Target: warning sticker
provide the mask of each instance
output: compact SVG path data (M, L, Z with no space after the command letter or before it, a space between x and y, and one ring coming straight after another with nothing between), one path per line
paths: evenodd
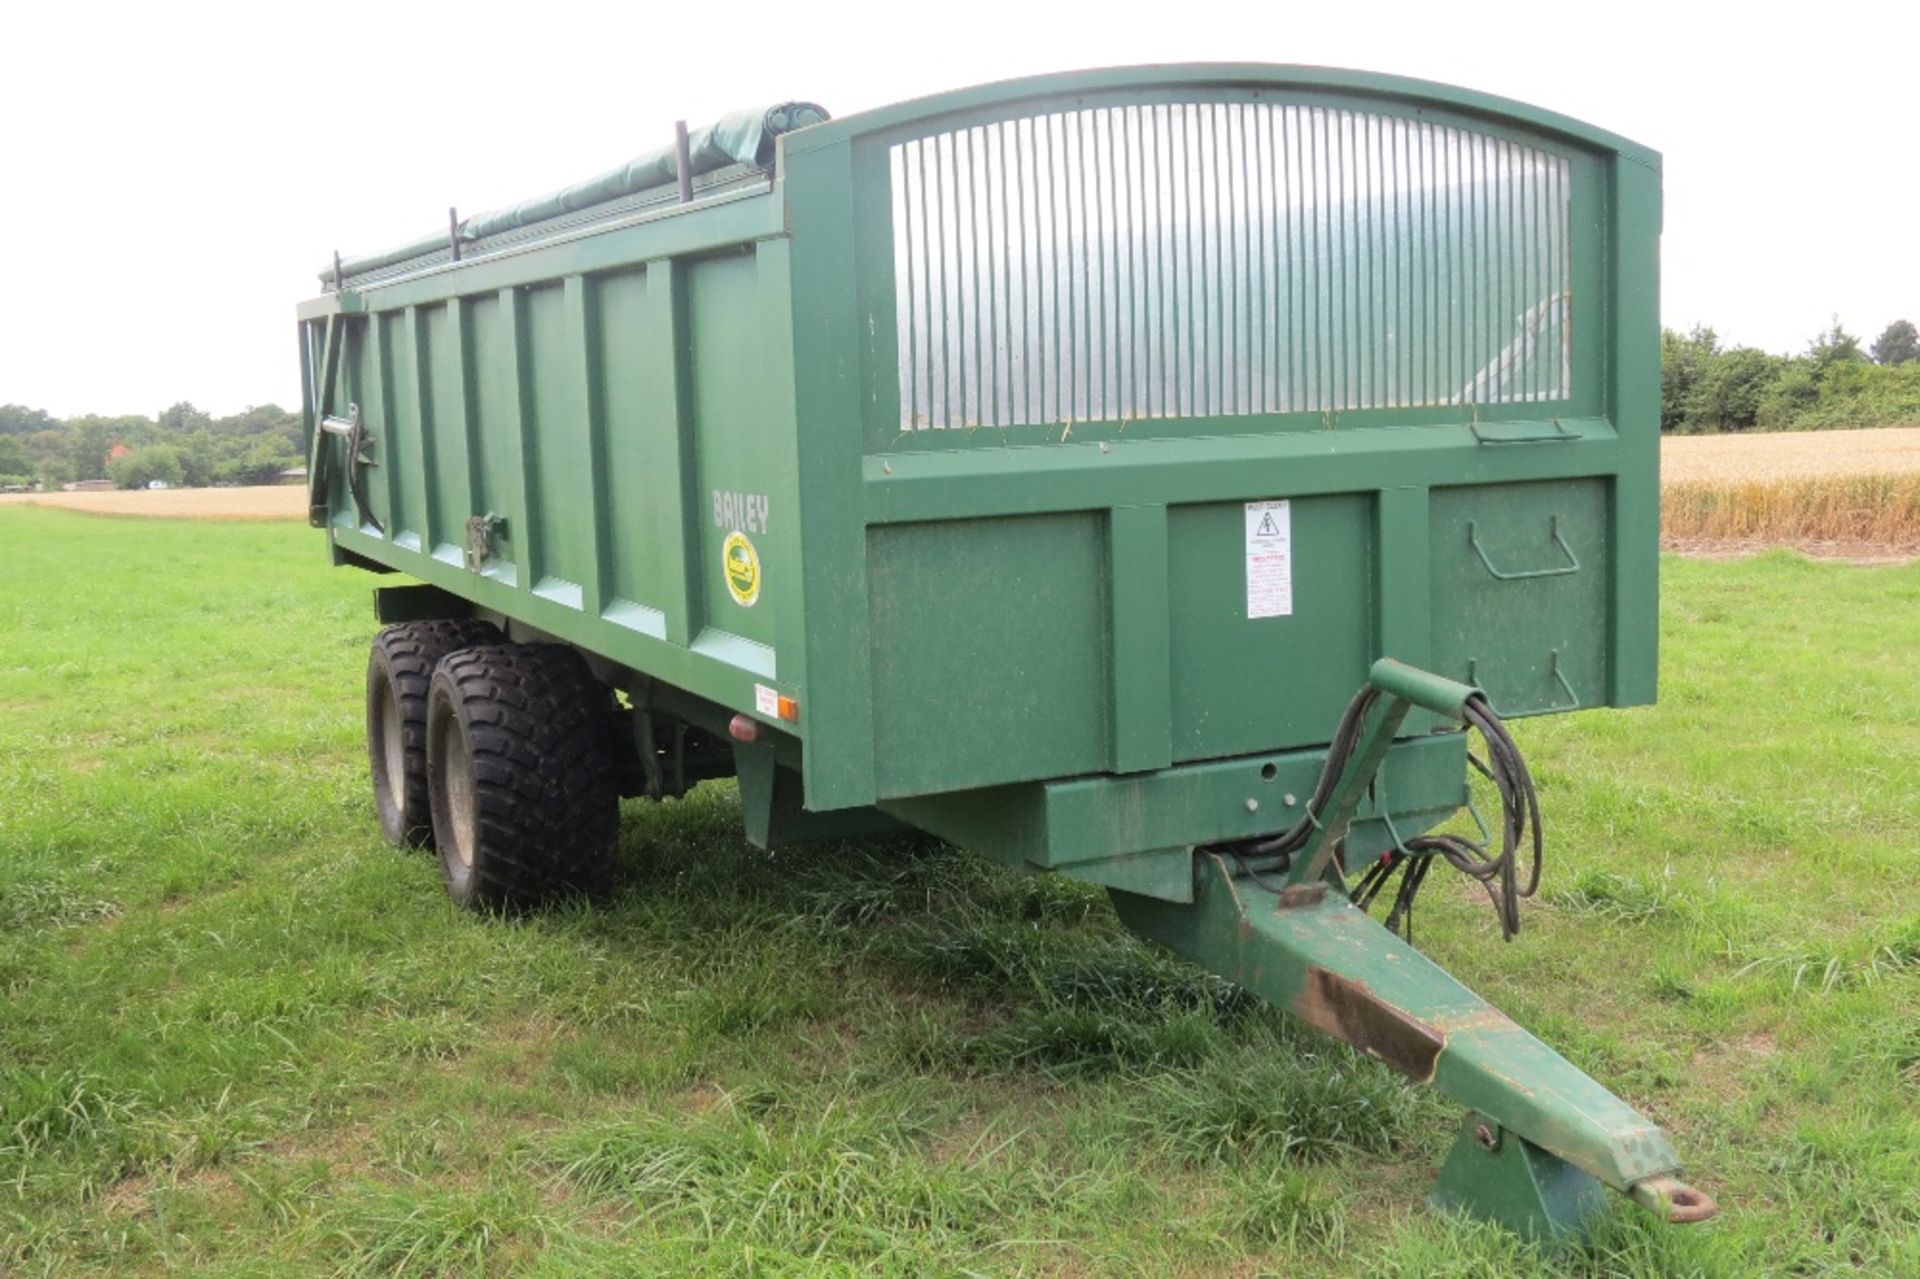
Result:
M777 718L779 714L779 698L776 690L768 686L756 683L754 687L756 710L759 714Z
M760 589L760 565L755 547L743 532L735 531L726 538L722 552L724 576L729 593L736 602L745 607L752 607L757 601Z
M1245 537L1247 617L1253 619L1292 615L1292 589L1290 501L1278 500L1245 503Z

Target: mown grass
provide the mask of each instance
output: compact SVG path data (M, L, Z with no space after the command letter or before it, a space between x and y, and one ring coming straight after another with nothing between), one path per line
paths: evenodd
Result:
M1910 666L1920 642L1920 568L1859 569L1776 555L1739 563L1667 562L1663 705L1525 724L1552 838L1546 889L1516 944L1499 945L1476 892L1449 881L1423 898L1422 945L1670 1129L1723 1216L1685 1231L1621 1210L1583 1252L1545 1259L1498 1232L1432 1215L1420 1203L1458 1113L1119 930L1102 896L1063 881L1021 877L925 841L760 855L742 844L733 790L712 785L675 804L628 806L618 890L608 902L510 918L471 917L447 905L430 861L379 844L365 795L359 710L370 579L331 569L304 528L103 521L49 510L0 511L0 1274L1089 1274L1920 1274L1920 917L1912 887L1920 841L1920 705Z

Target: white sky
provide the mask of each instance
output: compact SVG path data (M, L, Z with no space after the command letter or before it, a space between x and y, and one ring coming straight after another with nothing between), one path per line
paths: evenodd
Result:
M450 204L475 213L588 176L669 140L674 119L704 124L729 109L793 97L818 101L840 115L933 91L1039 72L1147 61L1272 61L1384 70L1458 84L1556 109L1665 152L1664 322L1710 323L1728 340L1795 352L1834 315L1868 342L1895 318L1920 319L1920 140L1914 131L1920 3L1787 5L1392 3L1245 4L1118 0L1087 7L1010 4L665 3L365 4L26 4L0 11L0 399L56 413L152 413L181 398L220 414L265 401L298 403L292 304L318 290L313 274L332 252L373 251L435 230Z

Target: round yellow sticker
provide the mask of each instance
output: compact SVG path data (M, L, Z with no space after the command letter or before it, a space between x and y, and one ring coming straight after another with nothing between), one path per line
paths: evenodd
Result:
M752 607L757 601L760 589L760 565L756 549L743 532L735 531L728 536L723 545L723 570L728 590L735 602L746 607Z

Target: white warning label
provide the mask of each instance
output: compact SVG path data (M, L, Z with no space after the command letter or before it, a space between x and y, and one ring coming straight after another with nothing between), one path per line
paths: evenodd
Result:
M1279 500L1245 503L1245 531L1247 618L1252 619L1292 615L1291 529L1289 501Z

